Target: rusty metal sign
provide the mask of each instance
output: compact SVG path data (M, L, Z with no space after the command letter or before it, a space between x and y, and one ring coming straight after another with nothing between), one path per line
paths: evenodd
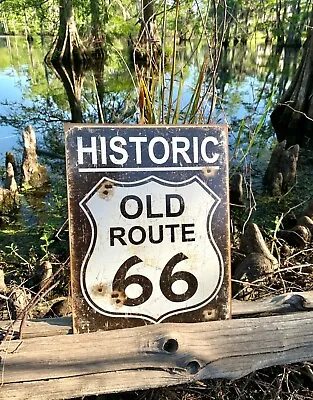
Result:
M84 125L69 124L65 127L69 206L72 290L73 302L73 323L75 332L88 332L100 329L111 329L163 322L196 322L227 318L230 312L229 224L228 201L227 134L226 126L214 125L210 126Z

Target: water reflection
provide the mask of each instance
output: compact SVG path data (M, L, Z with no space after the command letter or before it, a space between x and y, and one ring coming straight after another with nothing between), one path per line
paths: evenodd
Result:
M137 83L135 73L125 64L126 50L108 49L105 63L85 73L84 78L79 74L78 93L73 95L71 88L72 81L67 79L71 71L58 71L59 80L52 70L47 68L43 60L49 44L37 37L31 45L25 38L11 37L0 37L0 156L3 160L4 153L17 145L18 139L12 140L14 131L21 132L25 125L32 124L40 137L39 147L59 145L63 130L62 121L73 119L71 113L79 108L83 113L78 117L85 122L115 122L136 123L138 119L138 104ZM289 83L299 60L298 50L289 48L277 52L274 47L251 41L248 46L240 45L226 48L222 51L218 73L217 90L217 104L213 118L213 122L228 122L231 128L231 143L235 143L243 120L252 127L259 124L271 101L279 97ZM203 44L199 49L196 43L188 43L178 48L177 65L173 95L173 114L177 116L178 121L182 122L192 96L207 49ZM170 62L165 77L165 82L170 83ZM156 100L155 115L160 118L159 104ZM205 114L210 107L209 101L203 113L203 121L207 118ZM265 126L265 139L272 135ZM168 88L164 93L165 103L168 98ZM158 83L156 79L156 98L158 95Z

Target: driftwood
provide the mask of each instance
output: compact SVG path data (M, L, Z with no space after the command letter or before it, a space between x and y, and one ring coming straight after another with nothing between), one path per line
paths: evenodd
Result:
M191 324L162 324L104 332L77 335L55 336L6 341L1 344L1 356L3 384L0 390L0 399L61 399L108 393L168 386L192 382L210 378L221 378L236 379L256 370L270 366L313 360L313 335L312 328L313 312L291 314L260 318L241 319Z
M297 165L299 153L299 145L295 145L285 150L286 145L286 141L283 141L276 146L273 151L264 177L264 184L269 193L274 196L278 196L286 192L295 182Z
M37 153L36 152L36 138L35 133L32 127L28 126L23 133L24 145L24 150L22 166L22 183L25 188L34 187L32 188L37 188L41 187L46 184L49 180L46 168L38 163Z

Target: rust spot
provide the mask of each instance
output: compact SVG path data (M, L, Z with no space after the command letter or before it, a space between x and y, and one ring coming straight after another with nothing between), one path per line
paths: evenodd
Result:
M213 167L204 167L203 170L202 170L205 177L214 177L217 171L217 169Z
M99 196L103 199L108 200L112 197L114 187L112 182L108 181L103 181L98 190L98 192Z
M127 300L127 296L126 296L125 292L114 290L111 294L111 300L112 304L116 306L118 308L124 305L125 301Z
M97 296L104 296L110 292L110 288L106 285L102 283L97 283L99 284L94 285L92 289L92 293Z
M217 310L213 309L210 309L208 308L203 310L203 320L206 321L216 320L217 318Z

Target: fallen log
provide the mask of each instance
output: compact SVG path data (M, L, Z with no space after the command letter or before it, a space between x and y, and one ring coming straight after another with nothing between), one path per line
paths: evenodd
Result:
M176 385L211 378L236 379L256 370L275 365L280 365L313 360L313 334L312 330L313 312L258 318L229 320L190 324L160 324L103 332L55 337L33 338L21 341L15 340L3 342L1 348L2 386L0 390L0 399L28 399L39 400L60 399L102 394Z

